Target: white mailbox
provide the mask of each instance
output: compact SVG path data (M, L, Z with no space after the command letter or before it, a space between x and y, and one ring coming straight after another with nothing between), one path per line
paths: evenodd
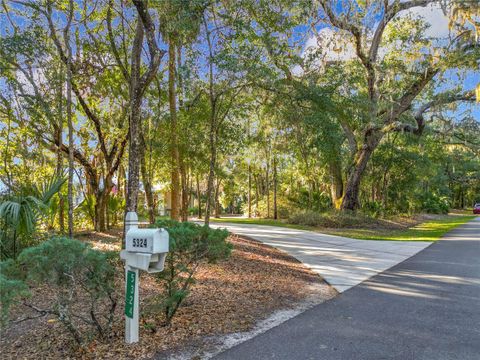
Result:
M164 268L164 264L166 256L169 250L169 239L168 232L163 229L139 229L134 227L127 232L126 239L126 249L120 252L121 259L125 261L127 266L146 271L149 273L161 272Z
M159 253L167 253L169 250L169 239L168 232L163 229L132 229L127 232L126 239L126 250L130 252L158 254Z
M149 273L163 272L165 259L169 250L169 237L168 232L163 229L138 229L138 215L134 212L127 212L125 219L125 249L120 252L120 257L125 263L125 276L126 280L125 285L125 342L132 343L138 342L139 338L139 293L138 289L139 277L139 270L143 270Z

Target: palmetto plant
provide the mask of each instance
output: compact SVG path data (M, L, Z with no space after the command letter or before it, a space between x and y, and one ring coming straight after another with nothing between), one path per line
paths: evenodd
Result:
M62 186L65 182L65 178L61 177L54 177L49 180L39 185L25 185L19 186L0 197L0 255L2 259L9 258L15 258L21 249L27 246L34 240L33 236L43 216L47 213L54 195L59 192Z
M107 209L109 217L109 222L114 226L117 224L118 218L122 216L123 210L125 205L125 201L122 197L118 196L110 196L108 199L108 207Z

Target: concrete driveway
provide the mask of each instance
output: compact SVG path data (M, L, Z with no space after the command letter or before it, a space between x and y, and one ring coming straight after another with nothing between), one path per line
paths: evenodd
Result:
M321 276L340 293L401 262L422 250L431 244L430 242L382 241L359 240L301 230L280 227L245 224L221 223L216 222L209 225L213 227L219 227L226 228L233 233L246 236L284 251L299 260Z
M387 359L410 360L480 360L480 217L447 234L443 239L433 244L423 251L388 270L320 305L316 306L268 331L220 354L214 358L233 360L277 359L374 360Z

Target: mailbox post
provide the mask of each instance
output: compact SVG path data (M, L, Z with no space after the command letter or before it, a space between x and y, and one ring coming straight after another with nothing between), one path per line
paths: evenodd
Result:
M139 270L143 270L149 273L163 272L165 259L169 249L169 239L168 232L163 229L138 229L138 215L134 212L127 212L125 219L126 245L124 250L121 251L120 256L125 263L125 340L127 344L138 342L139 338Z

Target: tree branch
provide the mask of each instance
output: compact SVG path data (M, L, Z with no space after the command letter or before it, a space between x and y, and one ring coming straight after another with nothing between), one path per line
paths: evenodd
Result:
M113 55L116 60L117 63L126 81L129 82L130 80L130 75L126 67L121 59L119 52L115 43L112 27L112 10L113 4L112 0L109 0L106 20L107 24L108 36Z
M398 122L396 122L386 125L380 130L385 133L390 131L399 132L407 132L412 133L419 136L423 133L425 126L424 113L433 107L444 105L459 101L475 101L475 95L473 91L470 91L462 94L457 94L446 96L439 96L435 99L431 101L424 104L417 109L414 114L414 118L416 122L416 127L410 124L406 124Z
M377 114L378 117L382 116L388 113L384 121L385 124L389 124L397 120L400 115L411 107L411 103L415 98L433 78L440 70L437 68L427 68L425 73L421 75L419 79L413 83L394 105L389 112L386 109L381 111Z
M74 92L82 108L87 116L94 124L95 129L97 133L98 139L102 152L107 160L107 161L111 161L106 147L104 136L101 127L101 123L99 118L93 113L88 105L83 98L76 84L72 81L71 83L73 92ZM50 33L58 52L60 57L64 64L68 66L68 59L63 48L61 43L57 36L54 24L52 18L52 10L51 3L49 0L47 3L47 12L43 12L47 19L49 26Z
M155 27L147 8L146 2L142 0L132 0L136 8L143 25L151 58L148 69L142 76L139 83L140 89L140 94L142 94L153 79L156 73L161 61L162 57L165 55L166 51L159 49L155 37Z

